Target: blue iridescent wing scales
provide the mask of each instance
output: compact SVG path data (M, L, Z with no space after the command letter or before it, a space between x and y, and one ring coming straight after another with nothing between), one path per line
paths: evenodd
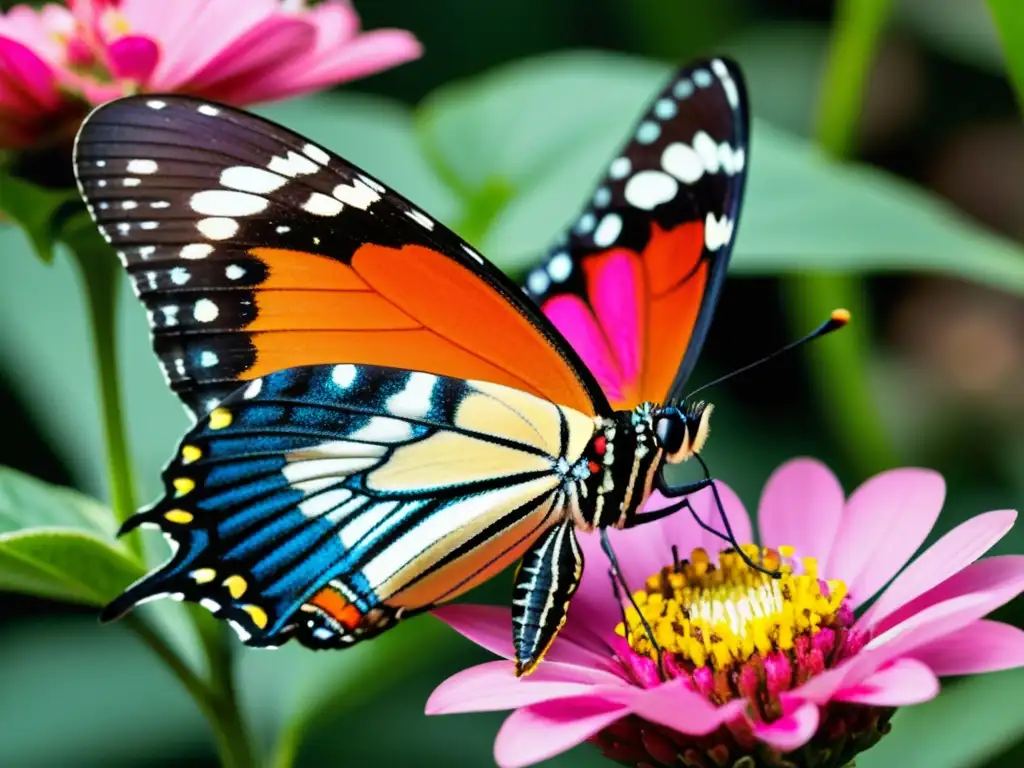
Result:
M166 594L200 603L234 625L247 644L272 647L292 637L313 648L341 647L381 632L397 620L451 598L520 558L538 537L567 518L562 489L567 471L579 461L595 427L592 418L505 386L397 369L343 364L290 369L261 377L238 389L195 425L164 472L165 496L126 523L125 531L146 524L156 525L177 547L171 559L108 606L103 618L114 618L141 601Z

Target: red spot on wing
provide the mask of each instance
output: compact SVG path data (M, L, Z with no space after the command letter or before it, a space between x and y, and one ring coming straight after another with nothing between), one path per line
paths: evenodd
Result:
M342 626L350 631L354 630L363 618L363 614L338 591L330 587L325 587L311 597L309 603L319 609L332 618Z

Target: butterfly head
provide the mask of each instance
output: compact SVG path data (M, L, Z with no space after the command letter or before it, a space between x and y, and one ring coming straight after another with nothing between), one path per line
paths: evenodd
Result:
M668 406L660 410L655 417L655 431L659 445L664 452L668 462L674 464L681 463L701 451L710 433L710 419L714 406L704 401L699 401L688 405L684 404L680 407Z

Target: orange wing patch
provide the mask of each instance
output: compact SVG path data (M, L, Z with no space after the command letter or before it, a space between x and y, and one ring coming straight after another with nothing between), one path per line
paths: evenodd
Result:
M680 362L689 344L701 305L708 277L708 263L702 259L704 244L704 224L699 222L685 224L667 232L654 224L650 240L642 255L648 293L643 368L638 401L663 401L673 382Z
M594 407L581 381L557 349L499 292L459 263L432 249L412 244L399 249L365 244L356 251L350 265L312 253L264 248L249 251L267 266L269 274L256 293L257 316L249 326L257 354L255 363L244 375L251 378L294 366L344 362L395 367L507 385L594 416Z

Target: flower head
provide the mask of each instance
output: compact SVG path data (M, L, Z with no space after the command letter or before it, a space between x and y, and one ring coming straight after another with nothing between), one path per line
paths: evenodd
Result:
M0 147L17 147L60 138L73 131L87 107L135 92L179 92L239 105L288 97L375 73L420 56L420 43L407 31L387 29L360 33L358 16L347 0L330 0L308 9L302 0L70 0L69 6L51 3L38 10L22 4L0 15Z
M745 549L782 573L778 580L749 568L735 552L719 552L718 541L683 514L611 536L633 599L613 600L596 537L581 536L588 564L565 629L535 674L516 681L511 661L490 662L458 673L437 688L426 707L429 714L516 708L497 736L496 757L501 766L526 766L590 739L610 758L626 765L815 766L841 768L885 734L894 708L927 701L939 692L938 676L970 674L1024 665L1024 631L982 617L1024 591L1024 556L1001 556L975 562L1013 526L1015 511L988 512L961 524L907 565L932 529L944 500L944 483L937 473L916 469L893 470L868 480L847 499L834 475L818 462L801 458L783 465L770 480L762 496L758 516L762 546ZM511 656L511 619L507 608L457 605L437 609L436 614L464 635L508 660ZM720 482L719 492L738 541L752 541L750 519L736 495ZM710 492L692 496L696 514L709 523L718 515ZM891 583L866 610L865 605L892 579ZM664 506L665 499L654 498L650 507Z

